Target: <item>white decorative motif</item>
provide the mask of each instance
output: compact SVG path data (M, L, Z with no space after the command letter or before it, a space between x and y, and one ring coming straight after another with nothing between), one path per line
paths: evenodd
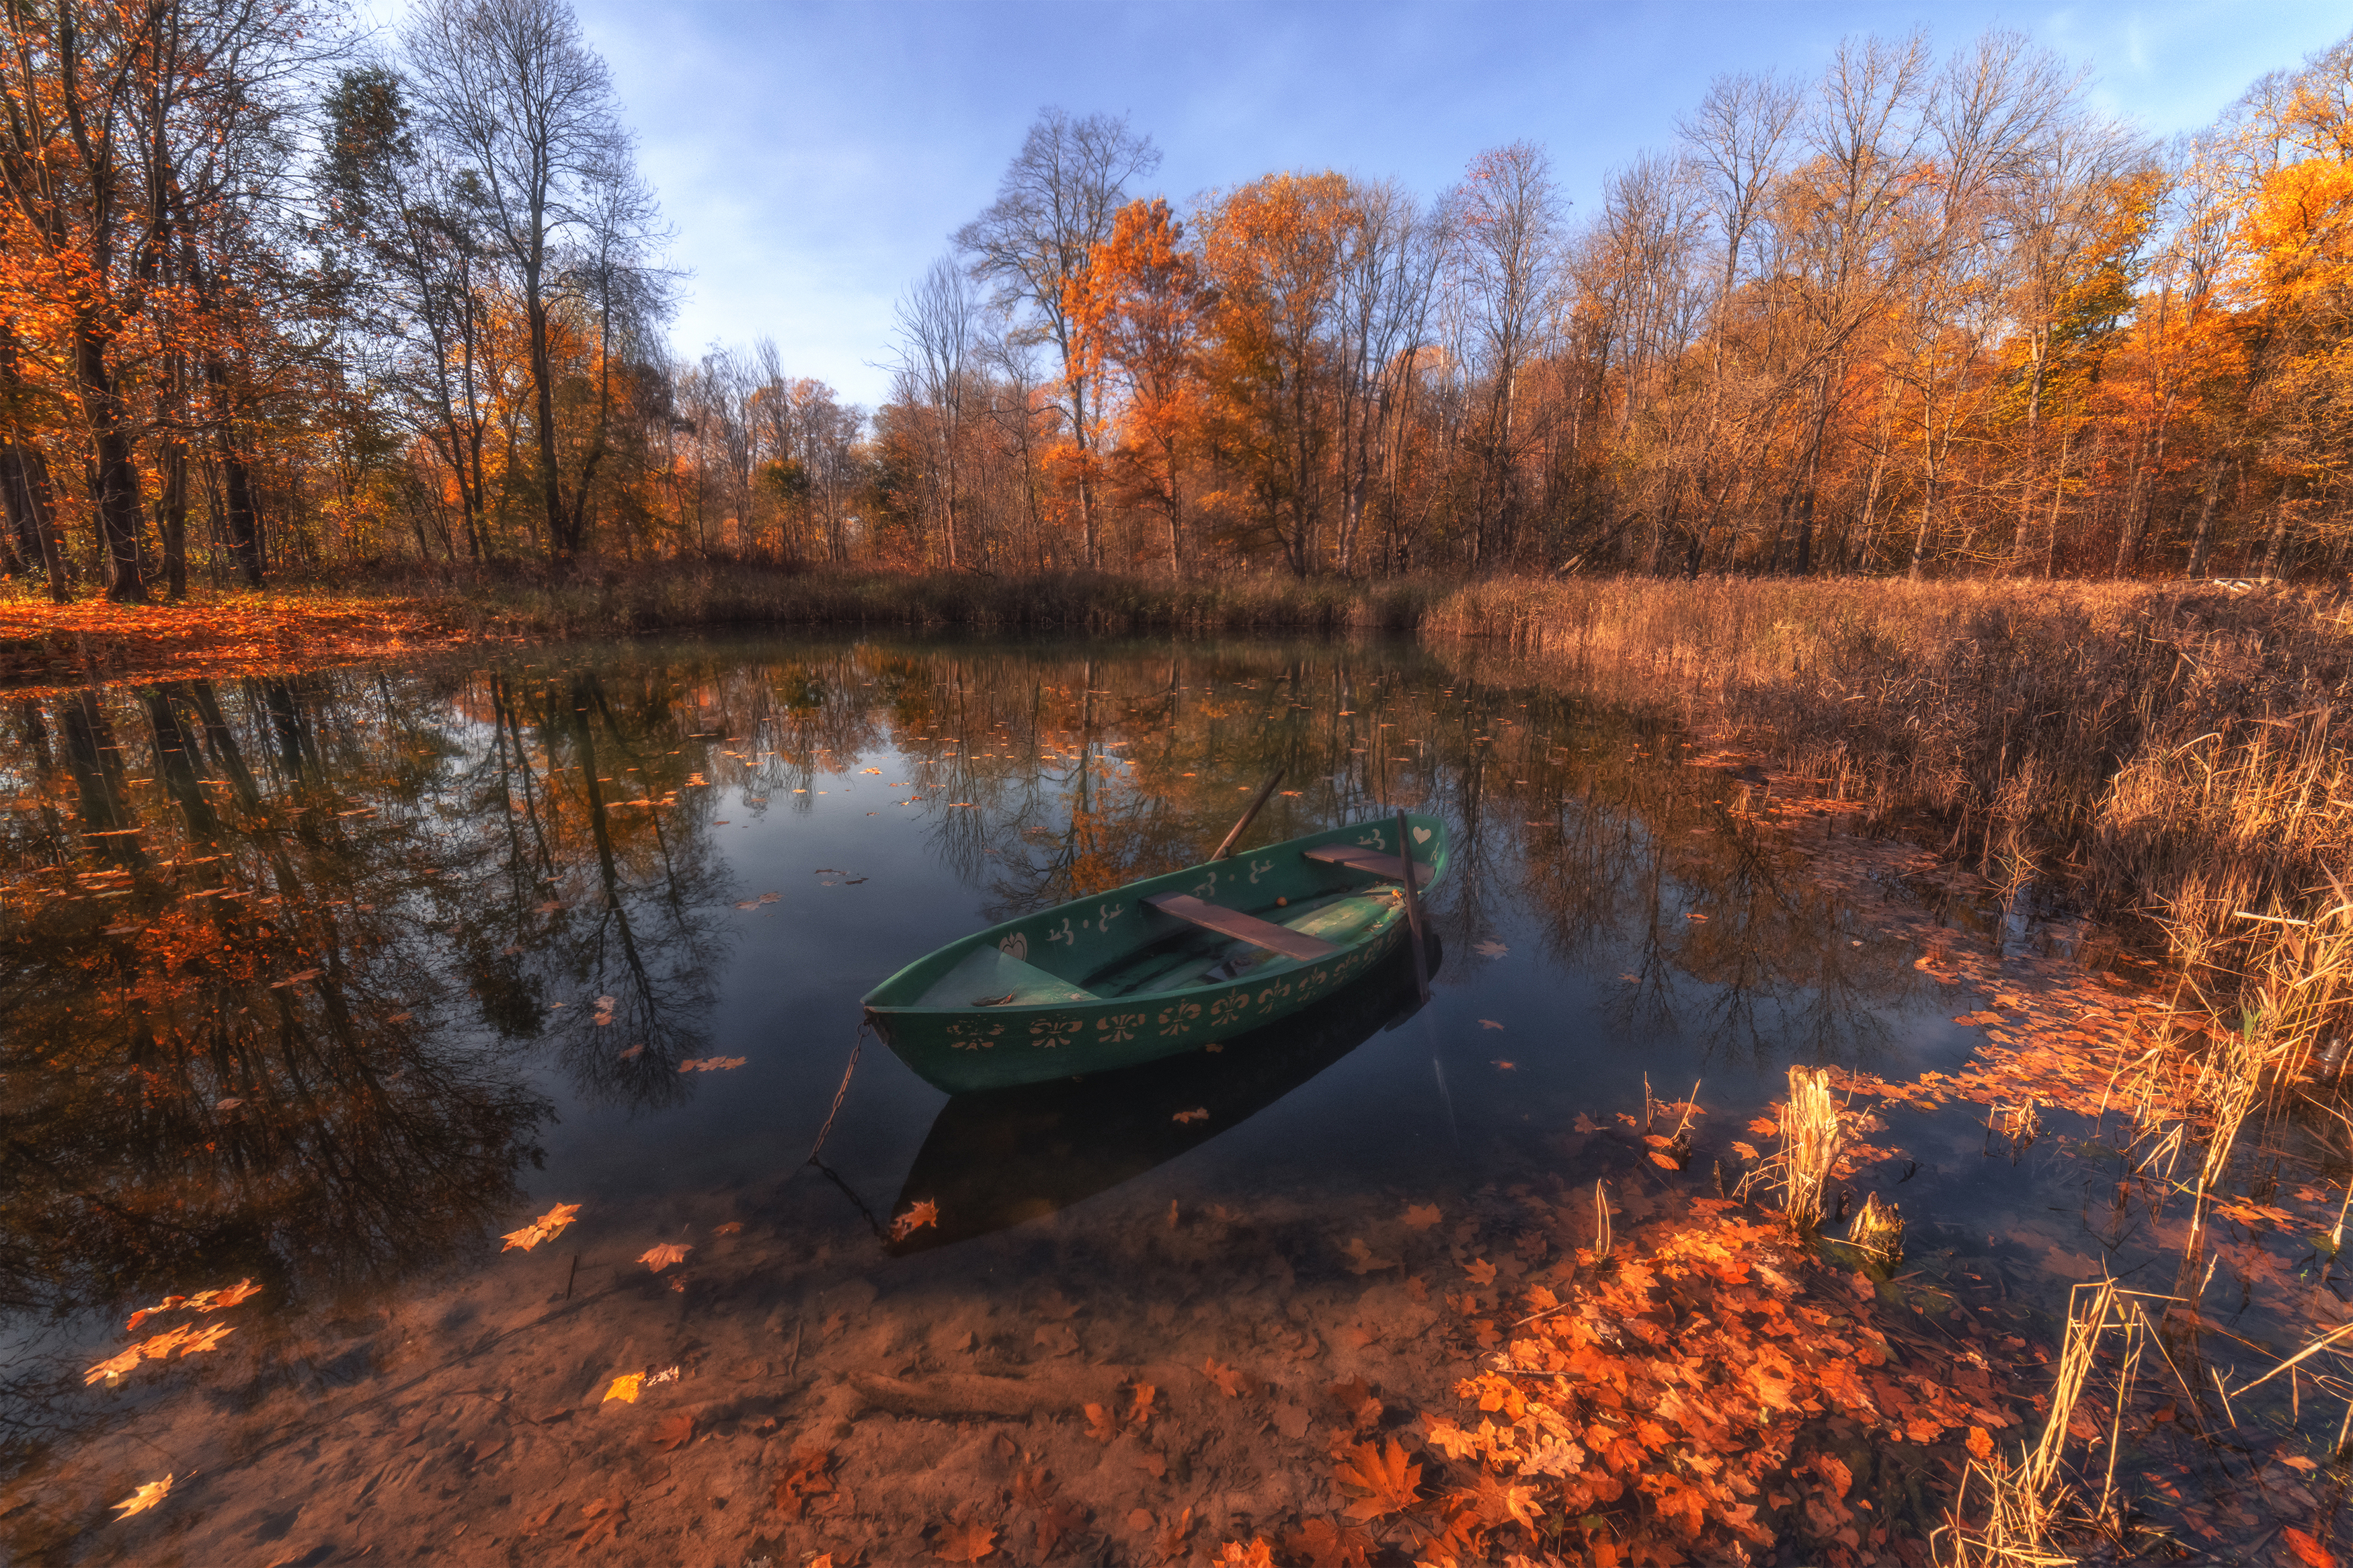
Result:
M1069 942L1075 945L1075 936L1071 930L1070 919L1066 916L1061 924L1061 929L1058 931L1050 929L1047 934L1050 944L1056 942Z
M1105 904L1099 906L1100 927L1106 931L1111 923L1125 912L1127 907L1124 905L1117 906Z
M1205 879L1203 882L1195 887L1191 896L1206 899L1214 895L1217 884L1217 875L1211 871Z
M1426 844L1431 837L1430 829L1416 826L1411 829L1415 844Z
M1250 864L1250 871L1249 879L1250 885L1256 887L1261 875L1273 869L1275 865L1271 860L1261 861L1253 860Z
M1107 1015L1098 1018L1096 1026L1103 1043L1120 1043L1133 1038L1135 1031L1145 1024L1145 1016L1140 1012L1122 1015Z
M1004 938L999 944L999 952L1018 961L1026 961L1028 947L1026 933L1016 931Z

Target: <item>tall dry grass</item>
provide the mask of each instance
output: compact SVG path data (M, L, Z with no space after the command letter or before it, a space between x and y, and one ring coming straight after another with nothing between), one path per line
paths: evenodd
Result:
M2353 875L2353 605L2339 592L2270 587L2238 594L2213 584L1721 580L1470 584L1443 597L1420 619L1422 632L1484 636L1582 682L1676 706L1694 723L1735 731L1788 772L1820 779L1889 816L1933 820L1948 849L2008 889L2033 884L2044 897L2144 931L2161 943L2195 994L2222 1012L2288 1003L2333 1016L2340 998L2332 984L2324 1005L2292 978L2310 969L2287 939L2343 900L2336 883Z

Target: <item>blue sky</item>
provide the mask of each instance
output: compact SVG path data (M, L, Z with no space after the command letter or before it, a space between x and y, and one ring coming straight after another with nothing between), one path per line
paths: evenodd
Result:
M1843 35L1926 27L1944 51L1994 26L2010 28L2093 69L2102 106L2155 135L2203 125L2263 71L2289 67L2353 29L2353 11L2309 0L2245 0L2028 9L1957 3L1909 7L1847 3L1716 5L1270 3L1261 0L1164 0L1160 3L747 4L575 0L589 37L608 59L676 238L674 260L691 270L671 334L681 354L773 336L788 365L869 405L882 395L893 299L983 205L1040 105L1125 114L1165 152L1156 187L1176 200L1283 167L1396 176L1424 195L1445 187L1480 149L1525 137L1548 147L1574 219L1591 208L1603 174L1645 147L1663 146L1713 76L1740 70L1815 73Z

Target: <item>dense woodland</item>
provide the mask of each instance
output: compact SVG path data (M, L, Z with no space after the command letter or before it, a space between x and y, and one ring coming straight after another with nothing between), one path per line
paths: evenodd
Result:
M1850 39L1817 79L1723 78L1674 122L1672 138L1574 201L1532 142L1485 151L1443 192L1298 170L1182 199L1154 188L1159 156L1145 130L1107 117L1041 112L989 199L900 300L889 403L849 406L769 341L677 360L665 330L681 274L607 73L562 0L427 0L394 36L354 37L326 9L250 0L61 1L9 6L0 276L0 569L48 593L132 598L266 576L720 557L993 572L1256 570L1360 577L1415 571L2316 575L2345 571L2353 435L2353 40L2260 81L2207 132L2160 146L2095 110L2084 73L2002 33L1940 55L1923 36Z

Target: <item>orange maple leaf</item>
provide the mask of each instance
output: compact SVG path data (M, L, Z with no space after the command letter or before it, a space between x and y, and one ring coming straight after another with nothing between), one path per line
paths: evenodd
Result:
M1224 1543L1218 1555L1211 1560L1216 1568L1275 1568L1270 1547L1263 1538L1254 1537L1247 1543L1229 1542Z
M1346 1510L1349 1517L1369 1521L1418 1508L1421 1466L1409 1464L1402 1447L1392 1439L1380 1448L1368 1442L1352 1446L1339 1461L1335 1476L1342 1487L1357 1495Z
M657 1274L672 1265L682 1263L688 1254L693 1249L691 1244L659 1244L638 1257L638 1261L646 1265Z
M559 1205L554 1206L544 1215L514 1232L505 1233L502 1250L514 1249L530 1250L541 1242L554 1237L569 1226L581 1205Z
M1483 1285L1491 1283L1496 1276L1496 1267L1483 1258L1471 1260L1463 1265L1464 1272L1474 1283Z
M1417 1229L1427 1229L1439 1224L1441 1219L1441 1213L1436 1205L1413 1205L1409 1204L1401 1218L1408 1227Z
M918 1229L928 1226L937 1228L937 1205L932 1200L923 1200L915 1203L904 1213L894 1218L890 1232L892 1240L902 1240Z

